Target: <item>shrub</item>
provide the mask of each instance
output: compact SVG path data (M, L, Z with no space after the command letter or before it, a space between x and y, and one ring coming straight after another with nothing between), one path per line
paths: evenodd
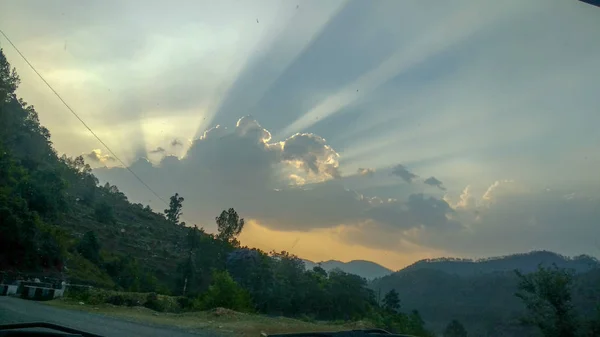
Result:
M198 303L194 306L204 310L221 307L238 311L252 311L252 305L249 293L233 280L227 271L221 272L213 272L213 279L207 291L200 296Z
M144 304L145 307L156 311L163 312L165 311L166 307L163 301L159 300L158 295L153 292L148 294L146 298L146 302Z

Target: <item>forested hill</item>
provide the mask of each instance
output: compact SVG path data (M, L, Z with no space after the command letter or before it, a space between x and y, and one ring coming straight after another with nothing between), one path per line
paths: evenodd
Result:
M517 254L496 258L477 260L467 260L446 258L420 261L393 274L372 281L371 286L376 293L384 294L394 289L402 300L400 305L416 309L426 318L430 328L440 332L449 320L455 319L463 323L470 335L485 336L524 336L535 335L535 329L519 327L519 322L525 313L525 307L522 302L515 294L518 290L519 278L513 270L519 269L524 273L536 271L540 264L550 268L552 264L573 271L572 300L577 316L583 319L600 314L597 310L600 306L600 266L597 259L587 256L571 258L550 252L540 251L523 254Z
M533 251L533 252L481 259L474 260L472 259L448 258L428 259L419 261L402 269L399 273L405 273L411 271L423 269L429 269L441 271L451 274L466 276L496 272L511 272L515 270L519 270L525 273L536 271L540 264L546 266L556 265L561 268L566 268L574 270L576 272L585 272L595 268L600 268L600 263L596 258L586 255L581 255L574 257L569 257L547 251Z

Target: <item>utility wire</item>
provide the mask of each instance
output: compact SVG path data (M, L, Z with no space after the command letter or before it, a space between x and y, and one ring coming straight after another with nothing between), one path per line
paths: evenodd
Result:
M146 183L134 172L113 152L110 148L80 117L63 99L59 94L44 78L28 60L21 52L5 33L0 28L0 32L9 43L29 66L48 87L58 98L65 106L87 129L109 152L117 161L121 164L142 184L155 196L166 205L169 206L169 204L160 196Z

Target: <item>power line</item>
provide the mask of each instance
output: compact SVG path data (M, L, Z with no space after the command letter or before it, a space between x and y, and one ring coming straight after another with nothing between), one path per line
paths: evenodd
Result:
M0 32L9 43L29 66L48 87L58 98L65 106L88 130L109 152L118 162L122 165L142 184L155 196L160 200L166 205L169 206L169 204L160 196L132 170L113 152L110 148L80 117L63 99L44 78L35 68L21 52L5 33L0 29Z

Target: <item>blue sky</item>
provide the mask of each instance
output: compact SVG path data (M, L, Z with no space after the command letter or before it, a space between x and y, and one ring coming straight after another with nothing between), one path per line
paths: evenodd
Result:
M310 259L370 259L394 268L424 257L447 255L480 257L539 249L600 255L599 173L600 73L600 10L575 0L489 1L449 1L433 3L418 1L178 1L170 5L156 1L107 1L83 5L77 1L25 1L1 3L0 26L62 96L127 164L131 166L165 198L177 191L185 197L184 218L214 231L213 217L225 208L234 207L250 221L242 240L265 249L287 249L294 242L294 252ZM160 210L165 207L118 165L2 40L1 45L22 78L20 94L36 107L60 154L85 155L99 177L117 184L133 200ZM392 172L412 172L413 179ZM321 247L336 247L335 253Z

